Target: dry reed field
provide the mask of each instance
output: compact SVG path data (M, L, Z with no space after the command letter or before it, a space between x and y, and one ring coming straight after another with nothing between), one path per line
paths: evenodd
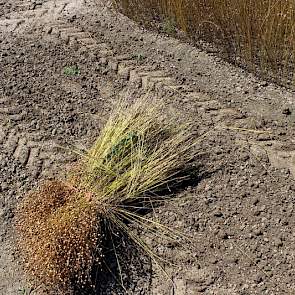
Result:
M167 33L172 33L177 28L183 31L191 38L196 41L204 41L213 44L222 55L232 62L248 69L266 78L271 78L284 85L294 85L295 33L295 2L288 0L216 0L162 0L158 1L154 0L141 1L135 0L114 0L115 4L123 13L132 18L147 25L152 25L155 20L163 23L163 30Z

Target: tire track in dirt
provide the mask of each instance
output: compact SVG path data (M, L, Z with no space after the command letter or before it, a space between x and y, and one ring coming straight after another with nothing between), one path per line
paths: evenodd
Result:
M61 22L59 23L52 23L44 27L43 32L45 39L52 39L57 38L62 40L70 46L79 45L100 57L100 64L104 66L107 71L111 72L115 75L117 80L122 80L127 82L126 86L135 89L141 89L142 92L150 92L156 90L160 90L172 92L172 95L176 95L181 97L180 101L190 101L196 104L199 109L211 114L215 121L220 121L230 113L238 113L236 110L222 107L220 103L205 93L199 91L195 91L188 85L181 85L168 73L164 70L146 65L139 65L137 59L129 55L116 55L113 51L110 44L100 41L93 37L91 33L67 23Z
M32 132L26 133L17 131L17 128L9 128L9 124L11 121L18 122L24 120L27 113L22 106L11 105L11 99L7 97L2 97L0 100L0 113L2 121L5 121L6 125L1 125L1 119L0 122L0 145L8 154L11 157L20 163L35 177L38 177L42 172L43 168L48 167L48 162L50 162L50 155L54 150L57 145L52 141L42 141L42 135L37 132Z
M55 21L57 22L52 22L43 27L43 35L44 39L50 38L51 40L55 38L63 40L67 44L71 46L77 44L89 50L94 50L100 54L98 55L112 55L113 53L110 47L107 43L103 42L99 42L94 38L92 37L91 33L83 31L83 30L77 27L73 26L61 21Z
M293 140L285 142L277 140L269 140L263 143L253 142L249 143L251 153L256 157L258 161L264 162L268 162L277 169L288 169L295 180L295 141Z
M197 105L200 109L212 114L216 118L222 119L227 111L232 112L236 110L228 110L221 107L219 102L211 98L205 93L196 92L187 85L179 85L176 80L162 69L154 69L147 65L139 66L137 60L127 55L115 55L110 45L105 42L100 42L93 37L90 33L63 21L57 19L62 14L66 7L70 5L70 1L49 1L39 5L31 11L30 10L22 12L23 19L14 19L17 23L13 31L18 30L18 33L22 33L19 27L28 20L32 20L30 27L43 26L43 35L44 39L51 38L57 38L63 40L66 44L71 45L78 44L100 56L101 56L101 63L105 65L107 69L114 72L119 79L123 79L132 85L136 84L140 88L146 92L161 88L162 89L181 96L183 100L188 100L193 102L197 102ZM49 17L51 18L49 24L47 21ZM44 15L48 14L47 19Z
M126 88L136 89L140 89L144 92L148 92L161 89L160 90L172 92L172 96L180 97L178 102L189 101L198 108L199 111L203 112L212 117L212 121L216 124L223 126L228 118L235 119L238 123L244 116L237 110L223 106L219 101L211 97L206 93L195 91L188 85L178 84L176 80L164 70L146 65L139 65L137 59L129 55L116 55L112 49L111 45L105 42L101 42L91 35L91 33L62 21L57 21L45 25L43 29L43 37L51 39L58 38L70 46L79 45L100 57L100 63L109 71L116 75L117 80L122 80L127 82ZM287 168L291 170L295 178L295 167L293 153L286 155L286 152L277 150L276 152L282 154L284 159L291 157L292 161L280 160L280 156L274 156L274 149L267 149L267 153L271 164L277 168ZM279 142L276 142L276 146L279 146Z
M4 132L0 125L1 130L0 133L0 142L7 153L9 157L11 157L18 162L29 171L33 178L37 178L44 172L48 169L54 160L53 156L57 146L53 141L47 141L37 140L40 135L39 133L19 133L14 129Z
M25 117L26 113L22 106L11 105L11 100L7 97L4 96L0 98L0 116L1 114L0 120L1 118L0 122L4 120L8 120L19 121L23 119Z
M51 167L54 161L54 156L57 145L54 141L42 141L42 135L37 132L20 133L15 129L11 129L7 126L11 121L15 123L25 119L27 111L23 106L13 104L10 98L4 96L0 98L0 145L14 160L19 162L30 171L33 177L38 178L42 174L47 175L47 168ZM72 5L78 9L83 2L78 0L74 1L64 0L59 1L42 1L33 3L29 1L20 1L13 3L14 7L14 12L5 15L5 19L0 19L0 32L6 34L12 33L19 36L24 35L29 31L40 26L43 27L54 20L54 24L46 33L53 36L57 33L54 27L58 23L57 19L61 17L68 7L70 11ZM58 37L61 37L67 43L69 40L81 43L89 49L96 45L91 39L88 34L68 27L64 24L58 26Z
M82 2L77 0L75 1L64 0L55 1L29 2L20 2L15 5L16 12L9 13L5 18L0 19L0 31L7 34L10 33L18 34L23 33L27 30L31 30L35 28L35 27L44 23L49 22L62 16L62 14L67 11L68 6L71 10L71 6L76 5L81 6Z

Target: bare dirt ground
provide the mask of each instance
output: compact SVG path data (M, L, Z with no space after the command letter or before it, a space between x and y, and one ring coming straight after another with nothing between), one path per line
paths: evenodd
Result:
M238 294L295 294L295 237L294 233L295 177L295 94L259 79L195 48L187 43L143 29L105 5L88 0L18 0L0 0L0 212L0 295L21 294L20 289L26 287L19 256L15 248L15 235L13 225L15 207L24 194L40 180L63 172L63 165L76 159L62 147L88 146L97 135L111 108L113 102L121 96L139 97L147 93L167 101L167 112L178 111L182 116L194 119L195 129L200 135L207 133L199 145L200 155L196 165L199 169L198 178L172 201L154 211L155 218L167 225L175 228L192 237L187 246L176 243L158 244L152 236L147 240L167 262L165 269L170 276L169 280L147 261L137 262L122 261L126 292L104 274L97 294L151 294L155 295ZM81 73L75 76L66 76L63 69L68 66L77 66ZM122 243L117 251L128 252L128 243ZM41 294L41 288L31 294Z

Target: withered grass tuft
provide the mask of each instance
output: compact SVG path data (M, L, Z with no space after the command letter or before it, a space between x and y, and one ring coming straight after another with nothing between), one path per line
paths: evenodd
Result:
M20 234L19 244L24 258L28 276L39 284L44 284L50 286L58 286L68 291L73 284L90 284L92 268L102 263L102 242L104 238L100 226L102 220L109 222L126 234L153 259L157 261L157 257L144 241L131 230L132 225L142 228L156 236L171 238L176 238L181 235L158 223L143 216L141 211L159 202L161 192L176 181L182 180L187 177L179 175L196 154L196 140L192 135L189 124L180 124L171 116L163 116L163 104L155 100L149 101L145 99L135 101L132 105L122 102L116 107L95 143L87 152L81 153L82 157L79 163L75 165L63 180L49 181L42 184L40 188L25 197L17 212L17 228Z
M230 61L240 64L265 77L274 79L281 84L287 85L294 84L295 46L295 2L291 0L148 0L144 1L136 0L113 0L117 8L130 17L147 25L153 24L153 20L162 20L165 24L166 19L174 20L175 24L191 38L198 41L202 40L216 45Z

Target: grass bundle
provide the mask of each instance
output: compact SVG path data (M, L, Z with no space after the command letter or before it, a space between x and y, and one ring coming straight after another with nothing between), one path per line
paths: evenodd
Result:
M179 174L195 155L194 142L189 125L176 124L175 118L163 116L163 105L159 102L145 100L136 100L132 105L121 103L116 107L95 143L88 151L81 153L82 158L71 170L63 180L46 182L37 190L25 196L17 215L17 227L20 234L20 247L24 256L27 273L39 283L43 283L50 286L59 286L68 291L73 284L91 284L91 268L99 266L102 261L102 246L103 236L100 225L102 220L112 223L119 229L128 234L135 243L153 257L153 251L144 243L142 238L135 235L131 229L132 224L145 229L156 235L174 238L179 234L174 233L164 226L143 216L141 212L159 200L161 192L176 181L184 178Z
M292 81L294 87L295 39L295 26L294 22L295 10L295 3L291 0L173 0L148 0L144 1L134 0L114 0L115 5L124 13L135 20L148 25L153 24L152 20L163 20L165 29L165 23L173 21L178 28L186 32L188 36L197 41L202 40L215 44L218 48L231 61L247 67L248 69L273 79L282 84L289 85Z

